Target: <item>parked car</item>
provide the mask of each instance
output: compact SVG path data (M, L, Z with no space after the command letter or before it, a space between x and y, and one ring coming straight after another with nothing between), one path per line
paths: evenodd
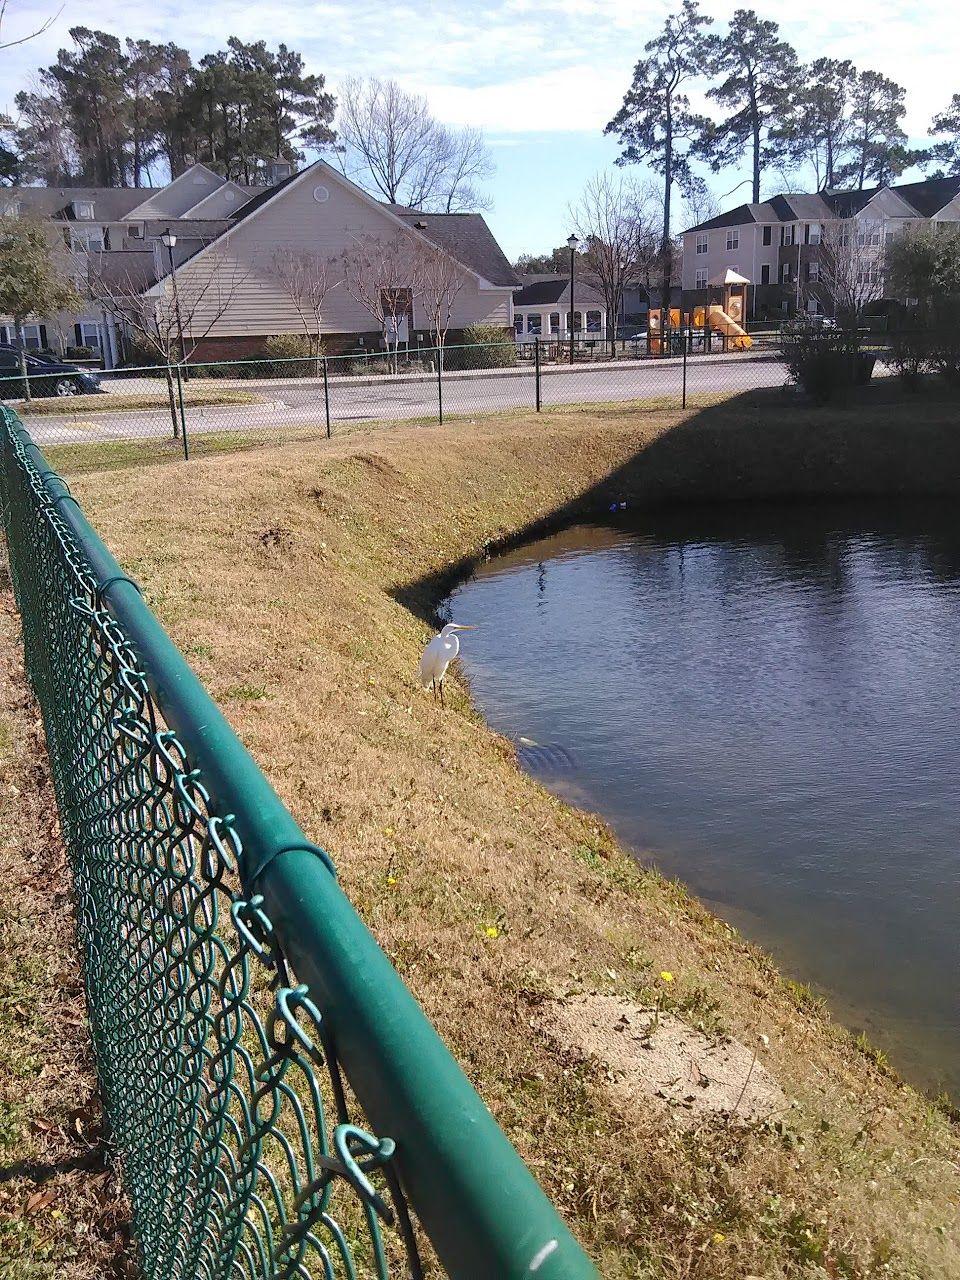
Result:
M32 395L65 397L102 392L99 373L53 358L25 352L29 388ZM23 381L20 349L8 344L0 344L0 399L20 398L23 394Z

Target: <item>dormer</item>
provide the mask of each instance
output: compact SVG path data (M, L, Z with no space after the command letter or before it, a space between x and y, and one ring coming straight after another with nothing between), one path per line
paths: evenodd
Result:
M268 186L274 186L292 176L293 171L293 167L290 162L279 158L275 158L266 167L266 182Z
M91 221L94 217L94 201L87 199L76 199L71 202L71 206L73 217L77 220Z

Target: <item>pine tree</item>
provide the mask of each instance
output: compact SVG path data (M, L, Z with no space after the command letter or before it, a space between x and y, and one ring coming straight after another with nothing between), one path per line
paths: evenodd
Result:
M683 0L682 9L667 18L661 35L645 44L646 57L637 63L631 85L616 116L607 124L604 133L617 135L623 148L618 165L646 162L663 178L663 226L661 244L663 262L662 307L669 309L673 262L673 244L671 236L671 198L675 183L683 187L693 179L690 148L702 138L710 123L691 109L688 88L702 74L709 50L705 30L711 21L700 13L696 0Z

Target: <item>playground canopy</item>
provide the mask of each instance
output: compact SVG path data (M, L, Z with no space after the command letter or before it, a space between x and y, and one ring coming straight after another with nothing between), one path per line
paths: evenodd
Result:
M743 276L731 269L728 269L721 274L716 276L708 281L708 287L715 288L722 288L733 285L748 285L752 282L747 278Z

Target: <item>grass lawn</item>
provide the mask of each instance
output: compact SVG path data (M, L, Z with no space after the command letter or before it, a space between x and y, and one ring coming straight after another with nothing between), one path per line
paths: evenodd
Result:
M69 397L35 397L30 402L20 401L10 406L22 417L60 415L71 413L107 413L151 409L169 409L169 400L166 393L115 393L80 395ZM184 388L184 402L187 407L201 407L223 405L245 405L263 403L264 396L247 391L188 386Z
M904 407L888 401L820 412L758 396L679 413L608 406L374 431L233 455L75 476L72 489L309 834L334 855L344 887L515 1144L610 1280L827 1279L947 1280L960 1274L960 1138L951 1114L899 1080L872 1049L833 1024L811 991L783 980L770 959L673 883L638 865L596 817L572 810L519 771L511 744L487 729L455 680L444 712L416 687L414 676L439 585L457 566L535 522L569 512L603 511L611 495L644 499L960 488L955 406ZM545 1030L540 1013L585 993L652 1007L746 1046L784 1091L781 1113L761 1121L679 1114L653 1098L623 1095L602 1062Z

